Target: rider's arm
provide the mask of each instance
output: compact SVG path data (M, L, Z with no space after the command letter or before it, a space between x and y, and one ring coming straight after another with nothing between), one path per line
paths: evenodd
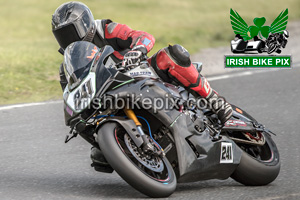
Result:
M113 47L116 51L121 51L127 49L131 49L137 46L144 46L148 52L143 53L147 53L153 48L155 41L154 37L150 34L143 31L139 31L131 29L131 28L124 24L121 24L113 22L108 24L107 23L105 30L105 38Z

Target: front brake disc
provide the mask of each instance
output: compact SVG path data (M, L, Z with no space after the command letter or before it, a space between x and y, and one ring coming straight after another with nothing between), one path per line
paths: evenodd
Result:
M160 157L151 155L150 157L149 155L147 156L143 155L139 152L137 147L134 143L132 139L127 134L124 135L124 140L126 145L128 149L131 153L142 165L151 170L155 172L162 172L164 169L164 165L161 158Z

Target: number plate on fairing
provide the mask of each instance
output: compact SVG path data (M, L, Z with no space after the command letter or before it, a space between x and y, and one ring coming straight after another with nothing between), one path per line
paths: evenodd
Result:
M224 142L221 143L221 148L220 163L233 163L233 154L232 143Z

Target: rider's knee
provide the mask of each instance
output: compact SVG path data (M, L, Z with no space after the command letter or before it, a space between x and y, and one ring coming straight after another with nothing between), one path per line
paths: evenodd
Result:
M191 64L190 54L189 53L183 46L177 44L172 46L170 44L169 46L165 48L167 53L171 56L169 57L174 60L176 64L177 64L183 67L189 67Z
M148 59L148 61L155 70L160 77L166 82L170 82L174 81L174 78L169 73L169 69L171 69L177 71L178 66L180 69L181 67L186 68L191 66L191 62L190 55L186 49L182 46L177 44L175 45L170 45L158 51L158 52Z

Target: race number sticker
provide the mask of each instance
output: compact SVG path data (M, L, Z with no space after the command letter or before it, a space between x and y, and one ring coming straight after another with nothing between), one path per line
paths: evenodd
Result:
M222 142L221 145L221 152L220 163L233 163L233 158L232 143Z

